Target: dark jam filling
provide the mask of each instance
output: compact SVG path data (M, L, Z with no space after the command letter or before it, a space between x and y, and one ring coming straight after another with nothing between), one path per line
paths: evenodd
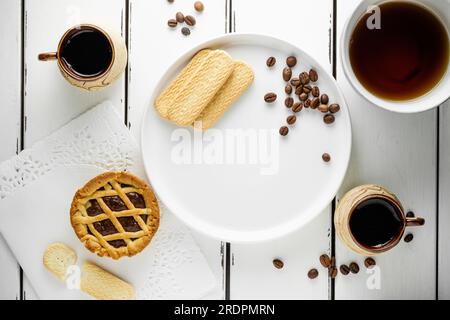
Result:
M111 221L112 220L107 219L93 223L94 228L103 236L114 234L119 232ZM113 211L120 212L128 209L125 204L119 196L109 196L107 197L103 197L103 200L108 207ZM126 232L138 232L142 229L133 217L119 217L118 220ZM126 193L127 195L133 205L137 208L146 209L145 201L141 195L135 192ZM95 216L104 213L98 202L95 200L89 200L90 206L86 209L88 216ZM111 246L118 248L126 246L125 240L117 240L107 241ZM148 215L140 215L145 224L147 221ZM88 227L88 233L92 234L89 229Z

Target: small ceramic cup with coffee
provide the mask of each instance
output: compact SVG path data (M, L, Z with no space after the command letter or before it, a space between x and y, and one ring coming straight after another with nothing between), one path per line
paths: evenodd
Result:
M402 238L406 228L416 226L422 226L425 222L424 218L406 216L403 208L398 198L392 193L382 186L370 184L359 186L351 190L340 200L335 212L334 221L336 232L343 243L350 249L357 253L367 256L371 256L379 254L389 250L396 246Z
M122 37L113 31L108 30L92 24L81 24L71 28L65 32L59 42L56 52L46 53L39 54L38 59L42 61L47 61L56 60L63 76L68 82L77 87L88 90L97 90L106 87L115 81L124 72L127 62L127 51L125 43Z

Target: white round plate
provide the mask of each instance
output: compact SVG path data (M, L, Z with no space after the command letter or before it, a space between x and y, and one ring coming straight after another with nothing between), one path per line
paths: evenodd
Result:
M351 149L351 125L347 107L334 79L311 57L300 49L286 42L267 36L251 34L230 34L207 41L184 54L169 68L154 90L150 105L143 119L141 143L144 165L150 181L159 198L171 211L192 228L221 240L241 242L270 240L298 229L323 211L331 202L342 182L348 165ZM253 69L255 76L254 82L247 92L226 112L213 129L208 130L203 136L192 128L181 128L159 117L153 105L155 99L198 51L205 48L224 49L235 59L247 62ZM326 125L323 121L323 114L316 110L302 110L287 136L283 137L278 134L280 126L285 125L287 116L293 112L284 106L285 97L282 70L289 55L297 56L298 62L293 74L313 68L319 73L318 87L330 96L330 103L340 103L341 109L332 125ZM270 90L278 94L278 100L272 104L265 103L263 97ZM266 66L266 60L270 55L278 59L273 69ZM331 161L325 164L321 157L324 152L331 154Z

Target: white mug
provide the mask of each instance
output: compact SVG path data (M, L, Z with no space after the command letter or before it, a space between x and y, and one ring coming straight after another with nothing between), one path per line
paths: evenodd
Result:
M425 111L438 106L447 100L450 96L450 69L449 64L444 75L437 85L425 94L414 99L408 100L387 100L372 93L362 85L356 76L352 68L349 51L351 38L354 28L364 14L371 11L371 7L390 1L396 2L400 0L363 0L357 7L345 24L341 38L340 47L340 54L344 71L347 78L356 91L367 100L376 105L387 110L402 113L412 113ZM450 1L445 0L421 0L420 2L415 0L402 0L402 2L408 1L414 3L424 6L436 15L447 29L447 33L449 36L450 24Z

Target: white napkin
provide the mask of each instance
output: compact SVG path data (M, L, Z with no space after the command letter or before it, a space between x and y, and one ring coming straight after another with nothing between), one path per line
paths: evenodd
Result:
M148 247L135 257L129 258L125 257L117 261L107 258L101 258L85 249L76 236L70 224L69 210L74 192L95 175L108 170L127 170L142 178L145 177L138 147L125 126L120 119L111 103L105 102L75 119L57 131L15 157L0 164L0 231L8 243L41 299L71 299L90 298L78 290L69 288L58 280L46 270L42 263L42 256L46 247L53 242L64 242L77 252L79 267L86 259L93 262L134 285L138 299L199 299L215 288L216 281L206 261L187 230L161 203L161 225L156 235Z

